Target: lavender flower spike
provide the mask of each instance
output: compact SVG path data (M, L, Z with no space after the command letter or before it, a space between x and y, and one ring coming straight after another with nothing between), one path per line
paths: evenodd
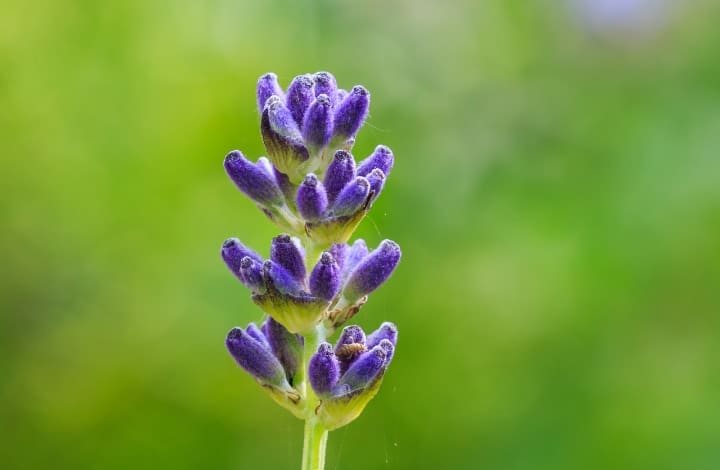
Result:
M254 201L265 206L278 206L284 204L284 197L273 175L267 173L262 165L256 165L247 160L239 150L233 150L225 157L224 166L227 173L230 178L241 191Z
M402 255L397 244L386 239L371 253L362 239L347 244L382 190L395 163L391 149L381 144L358 165L350 152L369 111L370 93L359 84L349 91L339 88L335 77L327 71L295 76L286 90L281 89L276 74L268 73L258 79L256 94L262 141L267 153L252 163L237 149L226 155L223 167L234 184L283 232L272 239L268 260L232 237L223 243L220 256L233 274L252 292L251 299L266 316L261 326L251 323L245 328L234 327L227 335L226 346L233 359L258 382L277 403L305 422L302 469L323 470L328 432L354 421L378 391L394 354L398 332L394 324L386 322L368 336L358 325L346 326L333 346L329 338L362 308L371 293L392 275Z
M231 355L239 365L260 382L278 387L288 386L285 373L282 366L269 349L264 345L247 333L242 328L236 327L229 332L226 341L226 346Z
M354 86L350 93L337 107L335 112L334 127L334 136L343 140L353 138L363 124L368 114L370 99L370 94L363 86Z
M401 257L400 247L395 242L388 240L384 240L377 249L372 252L358 264L350 275L343 290L343 297L351 303L372 292L385 282L390 276L399 262Z

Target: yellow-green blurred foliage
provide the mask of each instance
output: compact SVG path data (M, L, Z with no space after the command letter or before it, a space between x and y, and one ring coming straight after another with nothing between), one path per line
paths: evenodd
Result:
M0 247L0 467L91 469L298 469L303 424L271 402L224 351L224 335L233 326L261 319L246 290L227 272L217 253L224 238L235 235L265 255L276 230L228 180L220 165L226 152L237 147L254 159L263 153L253 92L257 76L275 71L285 86L295 74L320 70L334 71L343 86L362 83L372 91L371 117L358 139L356 155L363 157L380 142L394 149L397 164L380 199L357 233L373 246L384 237L400 242L405 256L394 277L373 296L356 320L368 329L390 319L400 326L399 350L379 394L356 423L330 434L328 469L715 469L720 467L720 8L713 1L567 0L530 2L500 0L420 1L373 1L6 0L0 8ZM632 4L615 16L593 10L593 3Z

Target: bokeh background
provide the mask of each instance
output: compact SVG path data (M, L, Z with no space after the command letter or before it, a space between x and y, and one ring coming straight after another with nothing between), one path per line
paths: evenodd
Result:
M217 253L224 238L236 235L265 255L276 230L227 179L220 164L227 151L237 147L253 158L263 154L253 94L258 75L275 70L284 86L297 74L322 70L334 71L343 87L361 83L373 92L372 116L359 137L355 154L363 158L380 142L392 147L398 160L385 192L357 233L372 245L391 237L403 246L404 259L391 281L375 294L356 320L367 329L392 319L401 329L399 351L381 391L355 424L330 434L327 469L720 469L720 5L714 1L608 0L312 1L162 0L4 0L0 17L0 247L0 467L10 469L54 468L83 469L298 469L303 424L272 403L227 355L222 342L230 327L261 319L247 292L226 270Z

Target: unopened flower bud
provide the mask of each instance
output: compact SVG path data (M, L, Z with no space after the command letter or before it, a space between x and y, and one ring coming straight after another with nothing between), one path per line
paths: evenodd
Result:
M306 113L302 122L302 135L306 145L316 152L325 147L329 142L332 136L332 127L333 123L332 104L327 95L321 93L310 105Z
M247 160L240 151L234 150L227 155L224 162L224 166L227 173L230 178L240 190L257 203L269 206L280 205L284 203L284 197L273 175L267 173L262 165L256 165Z
M310 292L315 296L330 301L336 296L340 289L341 277L340 268L335 260L329 252L324 252L321 256L320 260L315 267L312 272L309 279L309 284Z
M308 368L309 381L314 391L321 397L330 394L335 388L340 376L340 369L338 361L333 351L332 346L328 343L322 343L310 360Z
M260 77L257 84L257 101L259 112L262 113L268 99L274 95L282 98L284 95L277 79L277 75L273 73L267 73Z
M355 175L355 162L353 156L348 152L340 150L335 153L333 160L328 167L324 180L324 184L327 194L329 203L332 204L337 196L350 181L352 181Z
M268 348L248 334L242 328L236 327L229 332L226 341L226 346L231 355L240 366L258 380L262 382L280 387L286 384L286 375L281 364Z
M357 177L344 188L337 196L331 210L333 216L344 216L353 214L365 205L370 191L370 183L365 177Z
M268 318L263 326L263 330L271 349L285 370L289 383L293 385L295 376L298 372L302 354L302 345L297 334L290 333L284 326L271 317Z
M289 235L283 234L273 237L270 253L270 259L282 267L295 278L298 283L303 283L306 274L306 270L304 260L304 255L299 240L291 238Z
M312 174L308 174L302 183L298 188L296 196L296 204L298 211L303 218L308 221L313 222L320 220L327 209L328 203L327 195L324 185L318 180L316 175Z
M370 185L371 201L375 201L382 191L385 181L386 177L384 173L380 169L376 168L368 175L367 179Z
M240 270L243 282L255 293L262 293L265 289L263 274L262 264L248 256L241 259Z
M314 76L315 85L314 89L316 97L324 93L330 100L333 107L336 105L337 83L335 77L331 73L322 71L324 72L317 72Z
M377 249L372 252L357 265L349 276L346 284L343 290L343 295L348 302L353 302L370 293L376 289L388 279L396 267L400 260L401 254L400 248L395 242L388 240L384 240Z
M232 273L242 281L245 282L241 269L241 266L243 258L248 257L262 264L262 258L254 251L246 247L236 238L228 238L223 244L221 250L221 256Z
M366 242L362 239L357 239L349 249L346 260L343 266L343 278L346 279L352 271L364 258L368 256L369 252Z
M389 147L382 145L378 145L372 154L358 164L356 174L359 176L367 176L375 169L380 169L387 177L394 166L394 157L392 152Z
M370 93L363 87L358 85L354 87L345 99L337 105L335 112L333 129L334 135L344 140L350 138L354 137L357 132L363 124L367 116L370 102Z
M386 351L379 345L361 355L351 364L347 371L343 374L338 383L338 387L347 386L351 392L363 389L373 384L383 373L386 360Z
M314 92L313 88L314 82L310 74L296 76L288 87L286 97L286 105L298 126L302 125L304 116L308 108L314 99Z

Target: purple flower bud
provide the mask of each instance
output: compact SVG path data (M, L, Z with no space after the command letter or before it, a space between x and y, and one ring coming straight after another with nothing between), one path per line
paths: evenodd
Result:
M247 256L241 259L240 272L243 282L255 293L263 292L265 289L265 285L263 276L262 263L259 262Z
M382 145L378 145L372 154L358 164L356 174L359 176L363 176L367 177L374 169L380 169L387 177L394 166L394 157L392 152L389 147Z
M355 162L353 156L349 153L343 150L338 150L335 154L333 160L328 167L324 180L324 183L328 198L329 203L332 204L337 196L342 190L355 176Z
M256 165L247 160L240 151L234 150L225 157L224 166L227 174L238 188L255 202L266 205L279 205L283 204L284 198L282 192L277 184L273 175L266 172L263 165Z
M372 348L378 345L383 339L388 339L394 346L397 342L398 331L397 328L393 323L389 322L384 322L380 327L369 335L368 335L366 343L368 348Z
M344 328L335 346L335 354L339 361L341 373L344 373L361 354L367 351L365 344L366 340L364 331L358 325L352 325Z
M226 340L226 346L231 355L240 366L254 377L262 382L278 386L283 386L286 382L285 372L279 362L275 357L270 350L239 327L235 327L229 333Z
M355 267L366 257L368 256L369 252L368 248L364 240L361 239L357 239L349 250L346 261L343 266L343 279L347 278Z
M287 89L286 101L286 105L298 126L302 125L304 116L308 108L314 99L313 80L312 76L307 74L295 77Z
M382 191L386 178L384 173L380 169L376 168L368 175L367 179L370 185L370 192L372 193L371 200L372 201L376 200L379 195Z
M263 326L263 330L269 344L269 346L284 368L288 381L292 386L293 380L298 371L302 353L302 345L298 335L290 333L286 328L271 317L268 318Z
M327 195L323 184L317 178L315 174L308 174L297 190L296 199L297 208L300 214L305 220L313 222L320 220L327 209L328 203Z
M323 252L319 261L311 273L309 281L309 286L311 294L315 296L329 301L333 299L339 291L341 282L341 275L340 268L332 255L328 252Z
M305 142L310 148L317 150L324 148L329 142L332 136L332 127L333 123L332 104L327 95L321 93L312 103L309 107L302 122L302 135Z
M387 369L392 360L394 353L395 346L391 341L387 339L382 339L378 345L381 348L385 351L386 356L384 368Z
M246 247L236 238L228 238L223 244L221 250L221 256L228 267L235 276L242 281L246 282L241 270L242 258L249 257L262 264L262 258L254 251Z
M336 386L340 376L339 364L333 352L332 347L329 343L321 343L317 351L312 357L309 362L308 369L309 381L314 391L321 396L327 396Z
M370 102L370 94L363 86L355 86L347 97L340 103L336 106L334 121L334 135L346 139L354 137L357 132L363 124L367 116Z
M299 240L291 238L288 234L282 234L273 238L271 246L270 257L271 260L281 266L291 274L298 282L303 283L306 273L303 250L301 246Z
M358 177L351 182L338 194L332 207L332 214L335 216L344 216L353 214L365 205L370 191L370 183L365 177Z
M349 94L347 90L343 89L338 89L337 92L336 97L336 102L342 102L348 95Z
M366 336L364 332L360 326L356 325L351 325L344 328L336 344L336 353L341 346L356 343L365 344L366 340Z
M263 272L264 282L269 285L271 285L281 294L287 294L294 295L300 293L302 290L302 284L289 272L285 268L270 260L267 260L263 265Z
M376 289L388 279L400 261L401 253L400 247L394 242L389 240L384 240L380 245L357 265L349 276L343 291L343 295L348 301L353 302L370 293Z
M309 153L302 140L292 117L288 112L284 117L282 112L276 113L274 125L271 121L270 105L262 112L260 128L264 146L274 166L281 172L287 175L291 181L296 182L301 178L297 170L299 165L309 159ZM276 130L282 125L286 126L283 131L289 134L284 134ZM279 103L274 106L283 106L276 98L271 100L271 102Z
M328 250L335 260L339 267L342 272L346 259L350 250L350 248L347 244L343 243L335 243Z
M383 373L386 360L386 352L382 347L378 346L360 355L350 366L340 379L337 388L345 391L349 388L350 392L361 390L373 384Z
M273 131L285 137L297 139L301 138L299 127L291 112L280 99L273 98L268 100L266 107L268 114L269 123Z
M257 84L257 100L259 112L262 113L268 99L274 95L282 98L284 95L277 79L277 75L273 73L267 73L260 77Z
M388 365L392 359L394 352L394 348L397 343L398 330L396 326L389 322L384 322L378 329L369 335L366 342L369 349L379 345L385 350L387 356L386 361Z
M264 346L270 349L270 345L265 335L261 329L254 323L249 323L245 330L247 334Z
M332 106L334 107L336 103L337 87L337 83L335 78L330 72L318 72L314 75L315 87L315 95L316 97L324 93L331 101Z

